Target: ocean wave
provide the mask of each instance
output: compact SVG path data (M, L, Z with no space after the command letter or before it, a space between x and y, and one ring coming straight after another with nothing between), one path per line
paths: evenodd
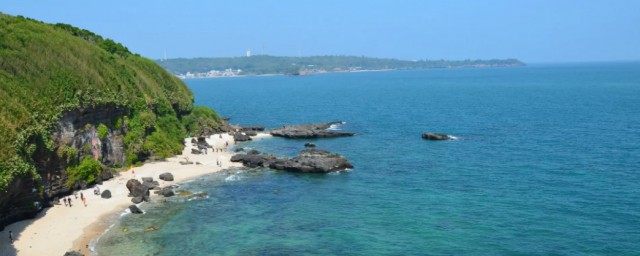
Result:
M237 181L242 179L239 175L235 174L233 174L225 178L225 180L226 182Z
M340 126L344 124L346 124L346 122L339 122L341 123L336 123L329 126L331 127L327 128L327 130L338 131L336 130L341 130Z

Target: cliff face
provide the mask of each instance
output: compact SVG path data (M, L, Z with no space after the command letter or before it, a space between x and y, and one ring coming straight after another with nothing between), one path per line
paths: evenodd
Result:
M32 218L44 207L49 207L52 200L71 194L74 189L80 189L90 185L81 181L70 185L67 169L72 161L77 161L86 156L97 158L104 166L96 179L95 183L100 183L113 177L112 168L123 166L126 162L125 147L123 140L125 133L124 125L109 128L106 135L101 139L96 128L97 124L106 124L113 123L113 120L122 119L128 110L111 105L86 109L78 109L64 113L60 119L53 127L51 131L55 150L51 152L39 152L36 156L36 167L41 178L39 185L33 179L21 177L13 180L6 192L0 192L0 205L5 206L0 219L0 227L22 219ZM72 155L62 155L62 150L72 148L76 149Z

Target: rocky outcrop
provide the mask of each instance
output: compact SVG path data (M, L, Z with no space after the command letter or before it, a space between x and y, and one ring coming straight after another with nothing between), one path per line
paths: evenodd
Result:
M423 133L422 136L423 139L428 140L451 140L455 138L453 137L445 134L435 133Z
M136 214L140 214L145 213L135 205L131 205L128 207L131 212L131 213Z
M130 179L126 184L126 186L129 191L129 197L133 197L132 201L138 201L140 200L145 201L149 201L149 187L146 186L139 182L138 180L134 179Z
M251 151L246 154L236 154L231 159L232 162L240 162L244 165L251 168L264 167L273 169L293 172L316 173L323 173L337 171L344 171L353 168L353 166L347 159L340 155L323 150L313 149L307 149L301 151L297 157L291 158L281 158L268 154L263 154L256 151Z
M308 142L303 145L306 147L316 147L316 145L317 144Z
M162 189L159 192L159 194L163 195L165 197L170 197L175 195L175 194L172 188L170 187L166 187Z
M263 126L243 126L241 129L241 131L264 131L265 129L265 127Z
M248 141L252 140L250 136L240 132L234 132L233 135L234 141L239 142Z
M153 188L159 187L159 185L158 181L154 181L153 178L149 177L143 177L142 180L143 180L142 185L145 186L150 189L155 189Z
M284 126L281 128L275 129L271 131L271 135L279 137L292 138L323 138L340 137L351 136L355 135L354 133L342 132L327 130L334 125L338 125L343 122L331 122L329 123L324 123L310 124L291 126Z
M159 175L159 179L163 180L164 181L173 181L174 179L173 175L171 173L167 172L165 173L163 173Z

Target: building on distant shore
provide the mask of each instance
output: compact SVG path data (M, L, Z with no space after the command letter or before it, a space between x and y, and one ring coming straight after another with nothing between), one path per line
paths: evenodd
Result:
M251 50L250 49L246 51L246 57L251 57Z

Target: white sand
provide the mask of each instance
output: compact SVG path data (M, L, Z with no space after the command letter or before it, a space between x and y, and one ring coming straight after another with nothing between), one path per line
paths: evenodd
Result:
M101 191L110 190L113 198L103 199L98 195L94 195L92 187L78 192L78 200L71 196L73 207L65 207L62 203L43 210L35 219L22 221L7 226L4 231L0 233L0 255L61 255L70 250L77 250L89 255L86 247L90 241L106 230L105 219L123 211L132 204L125 183L133 177L131 171L127 171L99 186ZM186 139L185 148L182 155L159 162L150 163L134 168L136 178L141 181L141 177L151 177L159 182L161 187L174 183L192 179L205 174L216 172L229 167L242 165L228 161L234 153L224 150L220 152L213 152L210 148L207 155L191 155L191 139ZM229 146L234 145L232 136L224 134L221 140L217 134L206 140L215 148L224 148L225 141L229 141ZM174 182L166 182L159 180L158 175L165 172L171 172L174 177ZM202 163L202 165L181 165L178 161L184 161L187 156L189 161ZM81 191L87 199L87 207L83 206L80 196ZM15 242L10 244L8 231L13 231ZM222 168L216 165L217 158L223 161ZM271 135L261 133L257 138L265 138Z

